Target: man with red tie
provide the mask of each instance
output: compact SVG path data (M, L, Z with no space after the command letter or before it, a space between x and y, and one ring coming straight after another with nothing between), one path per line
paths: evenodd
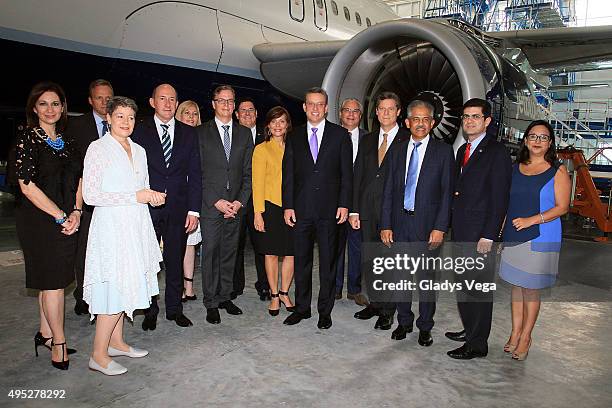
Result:
M511 159L506 147L491 135L487 135L486 130L491 122L491 107L487 101L477 98L466 101L463 107L462 122L463 134L467 142L458 149L456 161L456 178L452 211L452 239L461 246L462 250L470 252L470 247L475 249L474 254L484 255L490 252L494 241L498 239L507 209L512 171ZM447 353L452 359L469 359L486 356L488 352L488 339L491 327L492 311L492 300L478 300L468 296L458 300L458 308L464 328L462 331L444 333L449 339L465 343L464 345ZM493 270L490 265L479 279L490 280Z

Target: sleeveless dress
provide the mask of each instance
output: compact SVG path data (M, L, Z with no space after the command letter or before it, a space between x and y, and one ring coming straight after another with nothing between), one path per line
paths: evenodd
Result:
M83 298L88 303L92 318L97 314L113 314L124 312L131 320L134 310L149 308L151 296L159 294L157 278L162 257L147 204L138 203L136 199L136 191L149 187L146 152L143 148L129 139L132 155L132 163L123 147L107 132L102 138L91 143L85 157L83 179L83 195L86 203L95 206L89 231L85 264Z
M541 174L529 176L521 173L518 164L514 164L513 169L509 206L503 233L504 248L502 255L499 275L504 281L520 287L532 289L541 289L550 287L555 284L558 271L559 253L561 245L562 235L561 221L559 218L542 224L537 224L517 232L512 223L513 219L521 217L529 217L546 211L555 206L554 185L554 178L559 166L553 166Z
M77 244L77 233L69 236L61 233L62 226L56 224L52 216L39 209L17 189L16 198L16 221L17 233L24 256L27 288L46 290L64 289L74 281L74 266ZM71 140L65 140L63 149L55 150L44 141L47 136L41 127L27 129L17 140L14 165L15 177L22 180L26 185L32 182L65 213L69 214L74 209L81 168L79 158Z

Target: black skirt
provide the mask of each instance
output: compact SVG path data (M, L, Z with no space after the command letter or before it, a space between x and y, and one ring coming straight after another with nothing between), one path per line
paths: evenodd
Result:
M253 231L254 237L255 251L261 254L267 255L284 256L294 256L294 229L285 224L282 208L268 201L265 201L265 210L263 214L265 232Z

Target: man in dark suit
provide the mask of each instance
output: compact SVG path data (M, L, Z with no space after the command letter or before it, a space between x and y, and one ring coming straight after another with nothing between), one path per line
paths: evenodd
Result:
M361 244L361 232L352 228L348 222L339 226L338 249L336 272L336 300L341 299L344 280L345 262L345 252L348 252L347 295L347 299L355 301L357 305L364 306L368 303L364 294L362 294L360 262ZM362 138L367 132L359 127L362 115L362 106L359 100L350 97L342 102L340 112L340 120L343 127L348 130L352 145L352 153L353 167L358 154L359 144Z
M88 101L92 108L92 112L70 119L65 133L67 138L74 140L82 163L90 143L102 137L108 130L108 124L106 120L107 103L114 95L111 83L103 79L97 79L90 83ZM83 300L83 282L88 233L92 215L93 207L83 203L79 233L75 267L76 286L73 294L76 300L74 310L77 315L89 314L88 304Z
M360 231L364 243L380 242L380 222L381 204L385 177L388 165L387 154L390 148L394 147L411 137L408 130L398 126L397 120L401 111L401 101L395 93L389 92L382 92L376 99L376 113L380 128L367 135L362 139L354 167L353 200L349 221L353 229ZM379 316L375 324L375 329L388 330L392 327L393 321L394 305L381 302L371 302L368 306L355 314L354 318L366 320L378 315ZM367 296L365 276L362 276L363 292Z
M347 221L352 189L352 168L351 145L347 130L324 119L328 109L328 95L322 88L312 88L306 92L303 108L307 117L307 124L294 129L287 138L283 160L282 183L282 200L285 222L295 230L294 240L295 252L294 257L296 309L283 323L292 325L311 317L313 251L315 238L318 242L319 250L319 276L320 286L318 300L319 321L317 326L321 329L329 329L332 324L331 313L334 303L336 272L334 268L337 249L337 226Z
M242 214L244 218L241 225L238 252L236 258L236 265L233 283L232 300L242 294L245 286L244 251L245 249L247 231L253 247L253 237L255 232L254 225L254 213L252 200L252 196L250 196L244 212ZM251 98L246 97L239 100L235 114L240 125L250 129L254 146L258 145L264 141L264 132L262 128L256 125L257 113L254 102ZM265 255L254 252L257 277L255 286L261 301L270 300L270 291L265 269Z
M149 101L155 112L153 117L146 120L135 128L132 139L146 150L150 185L153 190L166 192L166 204L160 207L150 207L151 216L158 240L163 240L163 257L165 269L165 295L166 317L182 327L192 326L192 322L183 314L182 302L183 284L183 262L188 234L197 228L200 212L202 192L200 162L197 136L193 128L175 120L174 115L178 105L176 90L170 84L162 84L155 88ZM155 296L151 306L145 310L145 318L142 324L143 330L155 330L159 308Z
M244 209L251 195L251 167L253 146L251 132L247 128L232 120L235 103L235 91L231 86L221 85L214 90L212 104L215 114L215 118L197 128L200 145L203 197L201 227L203 239L204 256L202 266L204 304L207 310L206 320L212 324L220 323L219 307L232 315L238 315L243 313L231 300L239 241Z
M490 252L494 241L498 240L507 210L512 171L511 158L505 146L493 137L486 134L486 130L491 122L491 109L489 103L482 99L474 98L466 102L463 107L462 123L463 135L468 141L458 149L455 169L456 180L452 212L452 236L454 241L460 243L464 247L471 244L476 247L475 253L484 254ZM462 346L447 353L450 357L457 359L469 359L486 356L488 352L488 337L490 333L492 314L492 300L474 299L468 296L457 303L464 329L459 332L448 332L444 334L452 340L466 342ZM480 280L487 281L494 281L493 256L488 256L489 261Z
M421 254L421 248L432 257L436 255L450 224L450 210L452 198L454 159L454 154L451 146L431 137L429 133L434 124L434 107L427 102L415 100L407 108L408 117L405 121L411 132L411 139L398 145L390 154L383 194L381 222L381 239L385 245L390 246L394 242L416 243L419 250L414 254ZM435 300L431 294L425 295L420 291L419 306L419 317L416 322L419 332L418 343L422 346L429 346L434 342L430 332L434 324ZM413 329L414 314L411 309L411 302L401 302L396 304L398 312L398 325L392 334L392 339L403 340Z

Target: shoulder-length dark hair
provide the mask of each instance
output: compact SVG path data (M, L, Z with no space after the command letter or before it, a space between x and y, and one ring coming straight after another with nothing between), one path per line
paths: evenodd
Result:
M60 119L56 124L56 131L59 133L63 132L67 124L67 106L65 94L61 86L53 82L47 81L36 83L29 94L26 105L26 113L27 125L30 129L39 126L39 120L38 116L34 111L36 103L44 92L53 92L57 94L63 109Z
M265 125L265 135L264 140L268 142L271 138L271 133L269 129L269 126L272 120L280 118L284 115L286 119L287 123L287 129L283 141L286 141L287 135L292 129L292 125L291 118L288 111L284 107L280 106L275 106L269 110L266 116Z
M553 128L550 123L544 120L535 120L530 123L525 131L521 145L521 146L517 154L516 163L525 164L529 162L530 156L526 143L528 139L528 136L533 128L537 126L544 126L548 131L550 138L550 144L548 149L544 156L545 160L552 166L556 166L558 162L556 154L555 133Z

